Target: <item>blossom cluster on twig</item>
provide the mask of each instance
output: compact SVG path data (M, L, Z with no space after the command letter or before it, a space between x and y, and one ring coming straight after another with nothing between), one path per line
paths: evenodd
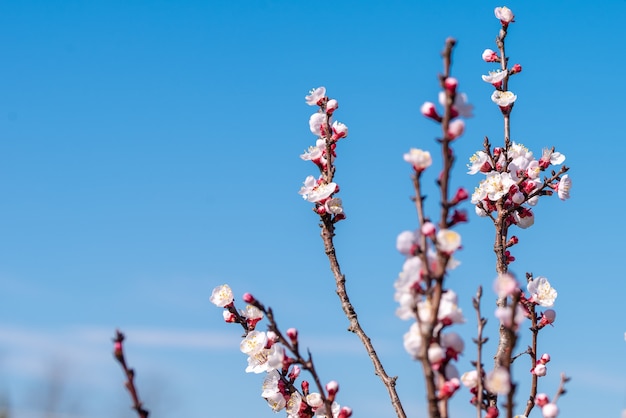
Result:
M245 332L240 345L241 352L248 356L246 373L265 373L261 395L265 399L272 410L276 412L284 410L289 418L349 418L353 411L348 407L342 407L334 400L340 387L336 381L330 381L323 387L314 366L310 351L306 357L301 354L297 329L290 328L283 334L278 327L271 308L267 308L249 293L244 294L243 299L247 304L244 309L239 310L235 307L234 294L227 284L215 287L209 300L218 307L224 308L223 317L226 322L240 324ZM311 374L318 391L311 390L309 381L302 380L298 389L296 382L302 370L306 370ZM267 331L256 330L257 325L265 316L269 322Z

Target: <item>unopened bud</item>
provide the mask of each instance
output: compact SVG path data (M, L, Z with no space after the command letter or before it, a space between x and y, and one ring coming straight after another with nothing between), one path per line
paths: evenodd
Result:
M249 303L247 304L252 304L256 302L256 300L253 295L249 293L245 293L242 298L244 302Z
M458 85L458 81L456 78L452 77L447 77L444 82L444 86L448 92L449 91L451 93L455 93Z
M329 116L330 115L338 108L338 103L336 99L329 99L326 105L326 112Z
M296 344L297 342L298 336L298 332L296 328L289 328L286 332L287 336L288 336L292 343L292 344Z

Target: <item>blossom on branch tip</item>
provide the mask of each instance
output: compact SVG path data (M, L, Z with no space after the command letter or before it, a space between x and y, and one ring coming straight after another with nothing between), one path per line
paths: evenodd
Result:
M530 295L529 301L544 307L552 307L558 294L556 290L552 288L548 280L544 277L538 277L528 282L527 289L531 296Z
M210 301L214 304L219 307L225 307L233 302L234 298L233 293L230 287L226 284L222 285L214 288L210 297Z
M520 73L522 70L522 66L519 64L514 64L510 71L511 76L513 74Z
M566 157L562 154L558 152L554 152L553 149L544 148L542 152L542 156L539 161L540 168L546 169L551 165L557 165L561 164L565 161Z
M326 88L322 86L315 89L312 89L309 93L309 95L305 96L305 100L308 105L313 106L315 105L319 105L321 100L326 96Z
M512 11L512 10L505 6L501 7L496 7L494 10L495 17L499 19L504 27L508 26L509 23L514 21L514 15Z
M557 194L560 199L563 200L569 199L570 195L570 191L572 182L570 178L569 179L569 175L566 174L561 177L561 179L559 182L556 186Z
M344 211L342 205L342 199L340 198L332 198L325 201L324 206L326 213L329 213L335 215L340 215L344 213Z
M432 158L430 152L421 150L422 149L411 148L409 152L403 155L404 160L412 165L415 171L419 173L423 171L427 168L431 166L432 162Z

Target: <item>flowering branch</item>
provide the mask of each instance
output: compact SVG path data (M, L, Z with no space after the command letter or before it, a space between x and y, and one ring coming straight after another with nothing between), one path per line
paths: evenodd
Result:
M533 365L531 389L526 408L526 417L533 408L537 390L537 378L546 374L545 364L551 359L547 353L537 360L537 336L539 329L554 320L554 314L543 315L539 321L535 309L535 305L552 306L557 293L544 278L527 274L527 288L531 296L526 298L513 276L509 274L509 265L516 260L509 249L518 243L518 237L508 235L509 229L514 226L526 229L534 224L534 216L529 206L536 205L540 197L552 195L555 190L561 200L568 199L571 181L566 173L569 169L564 166L541 179L539 175L552 165L561 165L566 158L553 148L543 150L541 158L537 160L527 148L511 140L510 116L517 96L508 89L510 77L521 72L522 68L520 64L508 66L509 59L505 54L505 41L510 23L514 22L514 14L506 7L497 7L494 13L502 24L495 42L500 54L487 48L483 53L483 60L487 62L498 62L501 68L481 77L495 88L490 99L498 106L503 117L504 146L492 148L489 139L485 138L482 150L473 155L468 166L470 174L482 173L487 175L472 196L472 203L476 205L476 213L480 216L489 216L495 227L494 251L496 256L496 270L498 277L494 286L498 295L496 315L500 320L499 339L494 361L494 369L490 391L494 394L506 395L507 418L513 418L513 402L516 385L511 382L511 364L515 358L512 353L518 338L517 330L524 317L531 318L532 345L528 351ZM491 406L496 407L497 397L491 399ZM493 376L497 376L500 384L496 385Z
M244 310L237 310L232 291L228 285L221 285L213 290L210 301L217 306L224 308L223 315L226 322L240 324L244 330L243 340L240 345L240 350L249 356L246 372L267 373L263 386L262 396L275 412L285 409L289 417L296 418L324 417L347 418L351 416L352 410L347 407L340 407L334 400L340 386L334 380L323 386L316 370L311 353L308 350L306 358L300 351L297 329L291 327L284 333L280 331L271 308L267 308L249 293L244 294L243 301L248 304ZM301 391L294 385L302 369L309 372L319 392L310 392L308 380L301 381ZM265 316L268 321L268 332L261 332L256 330L257 325Z
M127 379L124 385L129 392L133 403L132 409L135 410L140 418L148 418L149 412L144 408L142 403L139 399L138 393L134 383L135 372L133 368L128 368L125 360L123 348L123 342L125 338L124 334L118 330L116 330L116 335L113 340L114 344L114 356L121 366Z
M331 124L331 119L334 112L338 107L338 102L334 99L327 98L325 87L320 87L311 91L305 99L310 106L317 105L320 109L310 117L310 128L312 133L318 136L315 146L310 147L308 151L300 157L304 160L309 160L316 164L321 174L317 181L311 176L307 177L300 192L304 199L315 204L314 210L320 217L321 236L323 241L325 253L328 258L331 271L335 279L336 287L336 292L340 300L343 311L350 323L348 330L356 334L364 346L373 364L375 371L387 389L390 399L398 417L405 418L405 413L395 387L397 377L390 377L386 372L370 339L360 324L356 311L349 298L346 286L346 277L342 272L338 261L334 244L335 228L336 222L345 219L341 200L333 195L339 191L339 187L333 182L335 170L334 159L336 155L336 146L339 139L347 136L348 130L345 125L336 121Z

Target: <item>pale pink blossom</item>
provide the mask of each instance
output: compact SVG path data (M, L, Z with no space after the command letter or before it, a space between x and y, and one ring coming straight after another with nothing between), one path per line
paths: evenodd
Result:
M342 199L340 198L332 198L327 200L324 204L324 208L325 208L327 213L330 213L336 215L341 214L345 213L344 212L342 204Z
M546 405L550 402L549 399L548 395L544 393L540 393L536 395L535 400L535 404L540 407L542 407Z
M417 244L417 240L420 236L414 231L404 231L399 234L396 240L396 248L401 254L405 255L409 255Z
M556 290L552 288L548 280L544 277L537 277L527 283L527 289L531 296L530 296L529 300L541 306L546 307L552 307L558 294Z
M311 132L315 135L320 136L322 135L322 132L325 128L327 117L325 114L317 112L311 115L309 122Z
M210 297L210 302L214 304L219 307L224 307L232 303L234 299L233 293L229 285L225 284L224 285L218 286L214 288Z
M326 112L329 116L330 115L338 108L338 101L335 99L329 99L326 105Z
M463 374L460 379L464 386L465 386L470 389L474 388L479 385L478 384L478 374L476 370L472 370Z
M479 172L485 173L493 170L489 156L486 152L482 151L478 151L469 158L470 163L467 165L468 169L468 174L475 174Z
M540 364L536 364L534 368L531 371L532 374L537 376L542 377L546 375L547 373L547 367L544 365L546 364L538 363Z
M448 351L452 351L455 355L463 352L465 347L464 342L460 335L454 332L450 332L441 334L441 345Z
M461 236L456 231L448 229L442 229L437 232L436 239L437 248L442 252L447 254L451 254L458 249L461 245Z
M286 412L290 418L293 417L297 417L301 407L302 403L302 397L298 391L292 393L286 405Z
M309 93L309 95L305 96L306 103L311 106L318 105L319 101L325 97L326 95L326 88L322 86L315 89L312 89Z
M513 92L509 91L505 91L495 90L491 96L491 100L496 104L502 108L508 107L512 105L516 101L517 97Z
M403 340L404 340L403 344L406 351L414 358L418 357L422 347L423 341L419 327L418 323L416 322L411 325L411 326L408 332L404 334Z
M464 121L460 119L457 119L449 123L448 130L448 139L453 140L462 135L464 131L465 127L465 125Z
M559 413L559 409L557 405L553 403L549 403L542 407L542 413L544 418L555 418L557 417Z
M503 367L499 367L487 374L485 382L487 389L491 392L496 393L502 395L507 395L510 391L511 387L510 376L507 370Z
M518 304L515 308L515 312L513 312L511 306L501 307L496 308L494 315L500 320L500 324L508 328L517 329L521 323L526 318L524 309Z
M430 152L421 150L422 149L411 148L409 152L404 154L403 157L406 162L410 163L417 172L420 172L431 166L432 162L432 158Z
M496 7L494 10L495 17L499 19L501 22L503 26L507 26L508 24L514 20L514 15L512 11L508 7L504 6L505 7Z
M332 140L336 141L347 136L348 134L348 127L344 124L340 122L336 121L334 121L332 125Z
M569 199L570 195L570 191L572 183L571 179L570 179L568 174L564 174L559 182L556 187L558 197L562 200L564 200Z
M336 183L332 182L327 184L315 179L313 176L309 176L305 179L304 184L298 193L306 200L310 202L318 202L323 200L331 196L336 191L337 187Z
M521 211L517 211L513 213L513 217L516 223L516 225L523 229L528 228L533 225L535 220L533 212L529 208ZM528 203L531 204L530 198Z
M482 79L486 82L492 84L498 84L502 82L508 74L508 70L497 70L495 71L491 71L486 75L482 75Z
M468 118L472 117L473 105L469 104L467 94L460 92L455 95L455 99L452 105L452 116L454 117L459 116L463 117ZM447 97L445 91L441 91L438 96L439 103L440 103L442 107L446 105Z
M493 171L493 172L488 173L483 186L485 188L486 194L490 200L495 202L508 193L510 188L516 183L511 177L510 173L506 172L502 173Z
M512 295L516 290L518 286L517 280L510 273L504 273L497 276L494 282L493 287L495 293L500 297L504 297Z
M500 59L496 52L490 49L485 49L482 54L482 59L486 62L499 62Z

